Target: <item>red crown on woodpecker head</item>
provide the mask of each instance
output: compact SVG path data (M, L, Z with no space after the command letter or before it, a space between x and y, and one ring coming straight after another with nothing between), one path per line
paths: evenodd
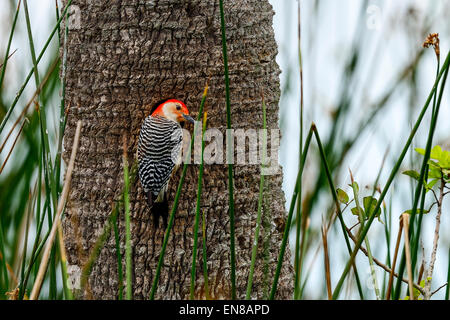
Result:
M161 116L166 118L180 123L185 121L194 122L194 120L189 116L189 112L186 105L182 101L175 99L168 99L157 103L152 110L151 116Z

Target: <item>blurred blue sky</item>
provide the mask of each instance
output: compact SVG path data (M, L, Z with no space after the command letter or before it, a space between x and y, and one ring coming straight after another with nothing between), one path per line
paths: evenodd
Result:
M369 1L367 8L361 8L363 0L321 0L302 0L301 4L302 12L302 39L304 79L305 112L307 125L314 121L325 137L331 121L330 112L336 107L343 66L351 50L352 37L358 28L367 28L365 35L364 58L371 62L371 58L378 53L375 63L367 63L362 70L361 81L372 77L372 82L362 96L358 112L366 113L369 102L374 100L390 86L400 70L405 67L413 55L411 47L417 51L421 48L424 38L416 38L414 43L407 42L407 32L402 24L402 14L412 7L417 10L418 20L414 22L419 26L425 23L425 17L430 11L441 12L449 12L449 2L445 0L413 1ZM281 161L286 172L285 189L292 190L298 165L298 144L294 141L298 139L299 125L299 108L300 98L299 89L297 19L297 0L271 1L275 11L274 26L279 52L277 60L283 72L280 78L282 88L286 88L287 81L291 90L283 91L280 108L290 116L285 118L281 156ZM380 136L369 136L360 144L366 146L368 138L372 142L369 149L364 148L365 157L370 160L358 170L367 175L367 181L373 181L379 169L371 170L380 166L385 151L385 140L398 144L390 146L395 147L403 144L404 138L394 142L393 137L401 138L404 133L403 125L408 123L404 118L405 110L409 105L400 91L390 105L389 110L379 119L376 131ZM418 94L417 108L423 105L434 81L435 58L431 50L420 69L421 90ZM450 24L445 19L436 19L430 30L441 33L441 51L444 58L450 44ZM442 119L448 119L450 115L447 98L442 109ZM360 157L352 155L348 166L355 168L360 162ZM318 21L313 14L314 6L319 2L322 7ZM365 25L358 25L358 17L361 10L366 11ZM438 132L438 139L449 138L444 129ZM384 42L379 52L375 52L379 41ZM382 143L378 149L377 141ZM355 89L355 94L362 94ZM442 121L444 126L449 125Z
M322 137L328 136L332 121L331 112L337 107L343 70L352 49L352 40L356 32L363 32L362 59L358 82L353 85L354 99L361 102L354 109L355 121L368 112L368 107L393 85L399 72L405 68L417 51L421 49L425 36L424 32L439 32L441 41L441 55L444 60L450 45L450 24L447 16L450 11L450 0L409 0L401 1L379 0L367 1L366 6L362 0L301 0L301 13L305 116L305 131L314 120ZM410 130L434 83L436 66L436 59L433 51L429 50L418 68L418 90L415 101L411 102L409 91L404 86L400 86L383 112L346 158L343 168L351 168L359 185L371 185L375 180L387 149L390 150L380 182L382 187L398 155L396 151L403 147ZM283 166L286 197L290 201L298 168L299 108L300 103L298 49L298 0L270 1L275 10L274 27L279 49L278 62L282 70L281 80L282 98L280 103L283 137L281 142L280 161ZM447 214L442 221L441 243L435 283L445 283L448 255L450 220ZM450 125L449 90L447 86L437 130L435 142L450 148ZM394 225L396 217L411 207L411 189L403 187L390 192L393 199ZM337 268L333 283L340 273L347 254L342 245L331 248L333 265ZM434 216L427 219L424 245L428 258L434 230ZM323 276L323 272L316 272L308 286L309 298L317 298L318 282ZM423 147L426 141L427 125L423 124L414 142L414 147ZM306 187L316 174L317 163L311 163L305 172L304 183ZM318 212L311 222L317 229L330 201L325 201L322 212ZM373 227L369 233L371 238L384 237L382 224ZM339 178L339 186L344 187L350 182L348 171L344 171ZM315 260L309 255L307 264L316 261L310 266L323 268L321 258ZM386 256L381 248L374 248L375 256ZM400 175L398 182L408 184L408 178ZM415 110L413 119L408 118L411 108ZM358 264L368 259L360 254ZM369 272L363 273L363 281L369 279ZM359 22L361 10L365 16ZM410 165L405 160L404 171ZM357 298L356 293L349 297ZM291 243L295 240L292 234Z

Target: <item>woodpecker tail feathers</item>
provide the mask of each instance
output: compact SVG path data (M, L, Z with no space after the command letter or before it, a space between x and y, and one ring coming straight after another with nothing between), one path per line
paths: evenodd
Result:
M167 222L169 210L168 203L167 194L166 194L161 198L163 198L161 202L156 202L157 198L157 197L153 196L151 192L147 192L147 198L148 204L150 208L151 213L153 216L153 220L155 228L156 229L160 228L159 227L159 223L160 217L162 218L163 222L164 229L168 228L167 227Z

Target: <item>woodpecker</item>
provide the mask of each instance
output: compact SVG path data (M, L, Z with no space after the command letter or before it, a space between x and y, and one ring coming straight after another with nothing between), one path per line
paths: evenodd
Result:
M182 146L182 142L183 138L182 129L186 121L194 123L194 119L189 116L189 111L184 103L175 99L166 99L155 104L151 111L151 113L143 122L140 132L138 144L138 172L140 180L147 198L147 202L153 216L155 228L158 228L160 217L162 217L165 229L167 227L168 207L167 191L170 178L177 169Z

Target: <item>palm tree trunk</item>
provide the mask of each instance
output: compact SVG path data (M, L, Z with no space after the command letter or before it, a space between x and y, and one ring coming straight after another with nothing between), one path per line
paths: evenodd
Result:
M68 120L65 136L65 160L69 156L77 120L82 119L84 123L65 219L63 224L71 279L74 284L79 281L80 272L123 187L122 160L122 137L126 136L130 157L135 158L139 130L153 103L172 96L184 101L193 115L197 113L206 80L210 77L210 89L207 100L208 126L224 131L226 127L225 91L218 0L157 0L153 1L131 0L97 1L77 0L72 2L80 23L70 24L67 42L66 104L68 108ZM225 6L230 75L232 122L233 128L262 129L261 87L265 93L268 129L278 129L279 68L275 61L277 49L272 26L273 9L267 0L227 0ZM225 165L206 165L205 170L202 206L207 218L208 268L211 297L218 299L230 299L230 265L227 169ZM187 174L158 287L156 299L188 299L189 290L198 165L190 165ZM154 229L140 184L137 180L131 187L131 222L133 257L133 298L148 299L163 239L163 231ZM237 288L238 298L244 298L250 262L258 199L260 170L258 165L235 166ZM254 276L252 298L266 298L276 265L285 221L285 203L281 173L266 177L265 219L270 222L262 231L257 265ZM116 299L118 290L117 264L114 237L109 237L93 269L83 298ZM291 299L293 274L288 250L281 274L277 298ZM196 297L204 298L202 260L199 253L197 273ZM181 170L170 184L169 207L173 200ZM121 244L125 242L123 212L119 217Z

